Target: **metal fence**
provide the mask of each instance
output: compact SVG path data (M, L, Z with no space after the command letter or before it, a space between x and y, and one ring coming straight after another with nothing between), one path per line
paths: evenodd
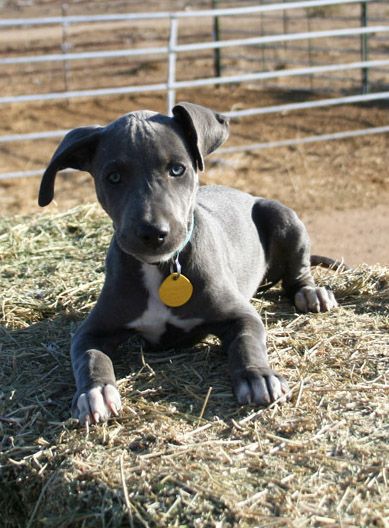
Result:
M65 87L62 91L55 91L4 95L0 97L0 105L27 105L37 101L58 101L72 99L158 92L166 93L166 104L168 113L174 105L177 91L189 90L218 85L281 82L286 79L296 81L295 88L299 79L310 79L310 89L322 93L328 90L322 80L335 75L340 79L335 96L284 104L230 111L226 108L224 113L234 119L273 113L384 100L389 100L389 67L388 50L389 15L368 17L368 7L385 4L374 0L306 0L237 7L217 7L221 4L213 0L213 8L190 11L107 14L0 20L0 28L62 27L63 40L60 53L38 53L0 57L0 68L17 68L22 65L59 64L63 66ZM149 57L158 58L167 63L167 76L163 82L77 89L71 89L67 81L67 74L73 63L97 60L110 61L121 58L144 60ZM67 30L70 26L125 22L129 24L144 21L165 22L168 28L164 45L85 51L71 51L66 39ZM307 143L389 132L389 125L262 143L255 143L223 148L218 152L225 153ZM185 24L195 21L201 27L203 19L211 23L213 39L180 44L181 31L185 32ZM359 18L339 16L324 17L327 25L343 26L315 29L313 25L317 11L349 5L360 7ZM68 130L49 130L22 134L0 135L0 144L6 144L62 137ZM347 39L348 52L353 55L350 61L332 63L325 48L319 44L330 40ZM212 55L214 71L207 75L195 68L179 68L180 57L184 56L187 64L204 52ZM235 17L252 17L259 16L258 34L242 35L242 27L239 31L234 24ZM0 172L0 180L41 174L42 168L28 171ZM309 23L306 31L293 31L298 15L302 10ZM368 47L371 38L380 39L374 48ZM295 60L284 60L288 52ZM346 83L345 76L348 71L351 75ZM375 79L373 72L380 74ZM321 83L312 82L321 78Z

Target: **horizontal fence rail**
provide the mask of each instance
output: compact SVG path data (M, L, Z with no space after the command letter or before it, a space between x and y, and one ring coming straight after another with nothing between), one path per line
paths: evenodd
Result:
M257 115L377 101L389 100L389 91L384 90L368 94L368 71L388 68L389 59L369 59L366 44L370 35L384 35L389 32L389 25L382 24L371 26L366 25L325 30L274 34L256 37L224 39L186 44L178 44L180 20L203 17L248 16L258 14L274 12L276 16L281 16L280 12L299 9L308 9L326 6L341 6L347 4L366 6L375 0L307 0L301 1L242 7L174 12L124 13L105 15L48 17L41 18L0 20L0 28L6 28L60 25L64 28L70 25L107 22L165 20L170 26L169 37L166 45L150 47L70 53L64 46L64 53L31 55L0 58L0 67L23 64L36 64L48 62L60 62L64 64L73 61L139 57L162 55L167 57L167 82L125 86L34 93L0 97L0 105L33 103L39 101L60 101L74 98L97 97L158 92L166 92L168 113L174 105L177 91L202 87L254 82L304 76L311 77L320 74L333 75L340 72L360 70L364 79L364 93L352 95L238 110L223 112L233 120ZM176 79L176 67L179 54L184 53L254 46L286 45L291 42L306 41L310 43L317 39L359 37L364 51L361 55L362 60L346 62L339 64L323 64L306 67L255 71L242 74L210 76L180 81ZM389 125L313 136L221 148L218 152L225 155L248 150L256 150L312 143L319 141L328 141L373 134L389 133ZM0 144L62 138L68 130L52 130L22 134L0 135ZM40 175L43 169L26 170L0 173L0 180Z
M159 83L148 85L137 85L125 87L95 89L93 90L78 90L63 92L55 92L44 94L36 94L0 97L0 104L18 103L40 101L50 101L67 99L71 98L90 97L158 91L174 90L199 87L214 85L242 83L252 81L274 79L289 77L309 75L320 73L353 70L367 68L389 66L389 59L385 60L363 61L342 64L328 65L263 72L253 72L255 73L218 77L212 77L182 81L176 81L169 83ZM169 112L173 106L169 105Z
M164 54L195 51L220 49L224 48L288 42L301 40L348 36L364 35L389 32L389 26L371 26L366 28L362 27L349 28L334 30L273 35L269 36L243 39L233 39L215 42L195 43L191 44L160 47L120 50L88 52L51 54L34 56L34 55L6 58L0 58L0 65L11 64L24 64L47 62L56 62L97 59L127 57Z
M333 133L282 140L263 143L254 143L249 145L225 147L218 150L219 154L231 154L239 152L258 150L269 148L276 148L313 143L323 141L329 141L345 139L370 135L388 133L389 131L389 125L387 126L377 127L373 127L366 129L353 130L342 132L337 132Z
M361 0L306 0L306 1L272 4L257 6L237 7L221 9L168 12L136 13L107 14L103 15L86 15L50 17L0 20L0 27L6 27L65 24L65 25L100 22L135 21L148 20L167 19L172 17L185 19L186 18L212 17L223 16L241 16L275 11L311 8L333 5L354 4L361 3ZM373 0L363 0L367 4Z

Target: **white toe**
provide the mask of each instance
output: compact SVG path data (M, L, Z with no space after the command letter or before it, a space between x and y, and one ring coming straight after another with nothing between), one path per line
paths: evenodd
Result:
M114 386L110 385L106 385L103 390L104 398L106 404L109 410L110 409L114 415L117 415L122 406L121 403L120 395L118 391Z
M96 423L100 421L106 421L109 416L109 411L106 405L102 392L103 388L101 387L95 387L88 392L88 396L91 413Z

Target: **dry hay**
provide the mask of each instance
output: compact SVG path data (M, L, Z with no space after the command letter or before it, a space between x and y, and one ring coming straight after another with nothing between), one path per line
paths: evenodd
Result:
M84 433L68 415L73 386L68 350L70 334L94 303L103 279L103 260L112 229L97 206L83 206L65 214L0 220L1 298L1 379L0 408L1 446L0 489L1 527L98 527L139 526L162 527L373 526L384 527L388 516L387 476L385 472L386 444L388 340L388 269L379 266L338 273L317 271L318 282L332 285L341 307L329 314L298 315L275 288L253 301L266 322L271 364L286 376L294 392L290 405L273 405L267 409L239 408L232 397L225 360L213 338L192 349L150 354L143 351L140 340L129 341L118 354L116 370L125 407L120 417Z

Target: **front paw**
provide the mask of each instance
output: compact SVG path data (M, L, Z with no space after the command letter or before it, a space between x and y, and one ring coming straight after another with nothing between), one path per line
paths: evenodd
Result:
M116 387L110 384L105 385L100 385L81 393L75 395L73 407L73 416L79 420L82 425L86 424L104 422L108 420L110 416L114 415L117 416L119 411L121 408L121 402L120 395Z
M331 290L324 287L306 286L296 292L294 299L294 303L297 309L302 312L321 312L330 310L338 306L333 293Z
M285 379L269 368L248 368L232 376L233 391L240 405L251 405L266 406L277 400L284 401L289 400L289 388Z

